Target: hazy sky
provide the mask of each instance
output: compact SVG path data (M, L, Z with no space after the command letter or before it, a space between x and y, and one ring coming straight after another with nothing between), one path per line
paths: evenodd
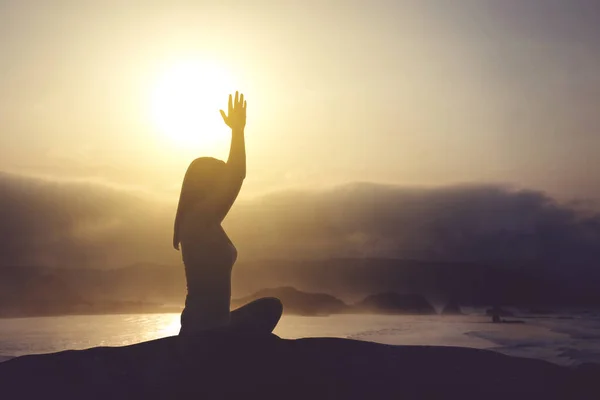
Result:
M197 133L211 146L193 145L173 141L156 122L156 87L178 64L215 65L229 76L229 85L217 83L205 92L223 96L214 100L215 119L233 84L245 93L248 100L248 177L241 197L284 188L326 186L353 181L369 181L407 185L437 185L463 182L504 183L540 190L562 199L581 198L600 199L598 154L600 150L600 3L595 0L556 0L274 1L185 1L0 0L0 170L62 178L94 179L117 185L136 186L176 199L185 168L195 156L209 155L224 158L228 149L226 129L207 125ZM198 74L208 74L212 69L199 67ZM204 99L204 109L214 105Z
M194 157L209 155L226 158L229 137L217 110L226 106L228 91L240 88L248 98L248 174L240 199L224 223L244 260L272 257L374 256L510 264L535 263L589 278L600 260L600 214L579 215L574 208L600 201L599 165L600 141L600 3L596 0L259 1L66 1L0 0L0 254L0 265L117 266L138 261L179 263L171 238L176 202L185 168ZM557 203L553 200L588 199L592 203Z

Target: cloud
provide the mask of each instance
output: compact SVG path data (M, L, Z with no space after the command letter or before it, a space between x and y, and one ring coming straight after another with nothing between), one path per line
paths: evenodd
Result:
M356 183L319 191L283 191L236 204L224 224L240 253L239 261L267 259L297 259L339 257L392 257L433 261L464 261L510 267L525 266L566 275L587 272L597 274L600 257L600 215L591 213L583 213L568 205L560 204L542 192L491 185L464 185L433 188L416 188L368 183ZM160 202L138 193L95 184L57 182L0 174L0 247L3 265L96 266L116 267L133 262L180 263L180 255L171 248L172 226L176 203Z
M567 269L574 266L585 267L598 263L600 259L600 216L584 214L568 206L560 204L541 192L488 185L454 186L422 189L364 183L356 183L321 192L286 192L271 195L236 209L231 221L232 233L240 236L240 244L250 243L250 236L260 244L254 248L245 250L261 253L266 257L284 254L295 257L347 256L374 257L395 257L425 260L482 262L508 266L529 265Z
M122 190L99 184L80 182L66 182L32 178L9 174L0 174L0 249L2 253L0 265L25 265L67 267L87 266L111 267L142 260L162 261L171 260L166 252L171 235L162 229L172 217L164 204L144 197L140 192Z

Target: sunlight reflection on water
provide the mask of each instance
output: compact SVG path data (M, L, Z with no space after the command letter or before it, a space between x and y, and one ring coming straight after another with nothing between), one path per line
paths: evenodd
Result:
M341 337L390 344L460 346L494 350L508 354L544 359L564 364L580 361L600 362L600 344L595 339L600 337L600 318L588 316L572 319L565 319L554 317L528 318L526 324L491 324L486 316L478 315L452 316L437 316L336 315L328 317L288 316L283 316L274 333L283 338L320 337ZM30 354L55 352L70 349L83 349L96 346L122 346L179 334L180 314L132 314L128 315L71 316L28 318L0 319L0 361L8 357Z
M133 314L125 315L69 316L29 318L0 319L0 355L17 355L52 352L68 349L82 349L94 346L122 346L178 334L180 326L180 314ZM425 344L438 343L464 344L479 348L490 347L492 342L475 337L467 337L463 335L473 323L477 323L477 318L458 319L441 321L438 317L354 315L337 315L329 317L284 316L273 333L285 338L297 338L314 336L325 337L346 337L390 343Z

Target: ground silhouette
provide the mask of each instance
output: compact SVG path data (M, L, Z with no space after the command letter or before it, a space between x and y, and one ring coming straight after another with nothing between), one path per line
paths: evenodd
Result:
M538 360L512 357L489 351L454 347L416 346L394 346L336 338L311 338L295 340L282 340L273 335L247 336L220 333L195 337L170 337L123 347L100 347L79 351L67 351L53 354L24 356L0 364L0 387L7 398L31 399L48 398L73 399L212 399L380 399L384 398L407 399L503 399L600 399L600 366L588 364L573 369Z

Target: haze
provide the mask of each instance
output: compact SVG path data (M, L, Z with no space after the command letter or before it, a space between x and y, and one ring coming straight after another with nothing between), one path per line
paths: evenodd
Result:
M600 7L596 1L521 0L475 1L188 1L5 1L0 1L0 169L3 264L118 266L137 261L177 263L179 255L171 249L172 223L183 174L192 158L207 155L224 158L229 147L226 127L213 123L231 90L239 89L248 97L248 177L226 225L241 253L240 259L274 257L379 256L424 259L597 265L600 242L600 222L594 211L600 198L597 160L600 93ZM166 76L183 65L197 66L198 80L189 74L176 84L198 89L198 112L204 116L197 128L198 138L182 142L170 118L181 109L156 97Z

